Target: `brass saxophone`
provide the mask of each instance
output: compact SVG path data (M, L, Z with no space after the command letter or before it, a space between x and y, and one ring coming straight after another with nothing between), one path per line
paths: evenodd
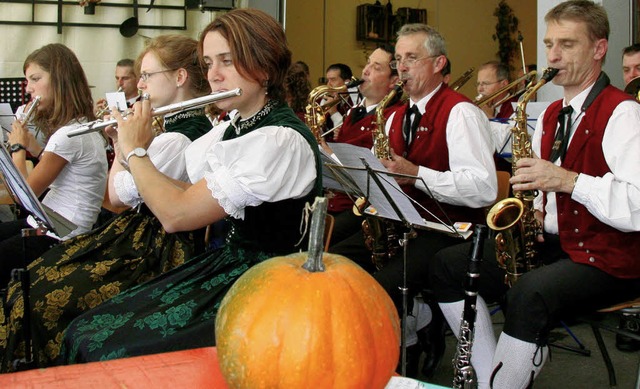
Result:
M523 273L541 266L535 247L536 236L542 228L535 218L533 203L538 191L532 190L526 191L514 191L514 197L505 199L495 204L489 211L487 217L487 225L497 233L495 239L497 261L500 267L506 270L505 281L507 285L512 286ZM533 156L530 137L527 130L527 122L526 105L534 94L557 74L558 69L547 68L538 82L527 89L521 97L516 107L515 118L516 125L512 130L512 168L515 175L516 163L522 158L529 158Z
M331 87L327 85L321 85L313 89L310 93L307 100L307 104L305 108L305 123L310 129L319 143L322 141L324 125L326 121L325 115L330 108L338 104L341 100L337 98L328 103L322 104L323 98L328 95L341 94L347 93L348 89L362 84L365 81L354 78L350 82L339 87Z
M397 233L393 222L371 217L365 219L362 223L362 227L365 239L365 244L368 249L372 251L372 261L378 270L384 267L388 259L394 255L400 247ZM397 95L401 94L404 85L404 81L398 81L394 87L380 102L377 106L375 111L376 119L376 125L372 132L374 155L380 159L391 159L391 152L388 137L385 132L385 123L384 110ZM361 198L356 201L356 207L355 212L360 215L362 210L366 207L367 201Z

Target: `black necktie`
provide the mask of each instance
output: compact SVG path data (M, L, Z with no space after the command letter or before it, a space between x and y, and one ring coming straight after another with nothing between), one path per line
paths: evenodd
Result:
M363 106L359 106L354 108L353 108L350 114L351 116L351 123L354 124L361 120L366 114L367 112L366 108Z
M419 111L418 107L414 104L412 107L407 110L406 114L403 128L403 132L406 144L409 145L414 138L417 128L422 116Z
M550 159L551 162L555 162L559 158L564 158L566 151L568 143L570 133L571 121L571 116L573 109L571 105L569 105L561 109L558 117L559 127L556 133Z

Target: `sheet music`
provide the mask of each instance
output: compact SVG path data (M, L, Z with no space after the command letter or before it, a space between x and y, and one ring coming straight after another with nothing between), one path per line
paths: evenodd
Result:
M366 170L361 170L347 169L349 174L367 197L369 201L375 209L368 213L377 216L397 221L402 221L399 216L376 183L371 180ZM363 158L372 169L386 171L384 167L369 149L344 143L335 143L332 148L344 166L348 167L365 168L362 162ZM395 180L389 176L385 176L381 174L380 177L383 185L396 204L399 208L406 221L413 225L426 227L426 222L411 203Z
M10 132L12 127L11 125L15 118L13 112L9 103L0 103L0 127L2 127L2 133L0 133L0 140L4 141L6 138L5 132Z
M385 190L390 196L404 218L408 223L415 227L439 231L464 238L470 237L474 231L456 229L453 225L428 221L424 219L393 177L383 173L387 170L369 149L344 143L335 143L330 146L344 167L340 170L346 171L368 199L372 206L366 210L365 213L397 221L402 221L391 203L377 184L372 180L364 167L363 160L375 171L382 172L378 176Z
M54 222L49 216L36 196L16 167L13 163L9 153L4 145L0 145L0 168L4 176L6 184L19 201L39 222L43 223L45 227L60 237L67 235L72 230L76 228L70 221L64 220L70 226L65 226ZM68 227L71 230L67 231ZM56 216L62 218L62 216Z
M342 192L346 192L355 196L361 196L363 195L358 188L357 185L344 169L340 169L333 166L334 165L341 165L341 163L328 154L319 146L321 157L323 178L323 186L325 189L336 190Z

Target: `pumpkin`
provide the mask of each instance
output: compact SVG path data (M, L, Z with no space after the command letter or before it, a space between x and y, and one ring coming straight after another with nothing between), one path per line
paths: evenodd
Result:
M251 268L236 281L222 300L215 324L217 351L221 370L229 386L233 388L384 388L394 373L399 355L400 324L396 308L382 287L367 272L345 257L322 252L322 237L326 212L326 199L318 198L314 204L310 235L309 251L269 259Z

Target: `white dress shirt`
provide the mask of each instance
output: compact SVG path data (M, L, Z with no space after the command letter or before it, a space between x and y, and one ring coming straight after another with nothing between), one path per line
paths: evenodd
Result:
M640 105L634 101L630 100L621 103L615 108L607 124L602 142L602 148L605 160L611 172L601 177L590 176L581 172L570 198L583 205L600 221L623 232L640 231ZM544 224L545 231L554 234L558 233L556 194L550 191L547 195ZM574 111L571 120L569 148L575 131L584 116L580 109L593 86L592 85L569 101ZM540 155L542 131L542 120L545 110L538 121L532 145L535 154ZM542 195L536 197L535 208L542 210ZM560 158L554 164L560 165ZM563 106L567 105L567 101L563 101Z
M442 172L425 167L420 165L418 175L426 184L436 200L449 204L477 208L489 206L495 201L497 194L497 181L495 164L493 158L494 147L491 139L488 119L484 113L472 103L462 102L454 106L451 110L446 127L446 138L449 157L450 170ZM424 114L427 103L440 88L439 86L431 93L415 103L422 114ZM386 133L388 134L396 112L394 112L386 122ZM426 192L425 186L421 180L417 180L415 185L419 189ZM414 105L414 101L410 101L410 106Z

